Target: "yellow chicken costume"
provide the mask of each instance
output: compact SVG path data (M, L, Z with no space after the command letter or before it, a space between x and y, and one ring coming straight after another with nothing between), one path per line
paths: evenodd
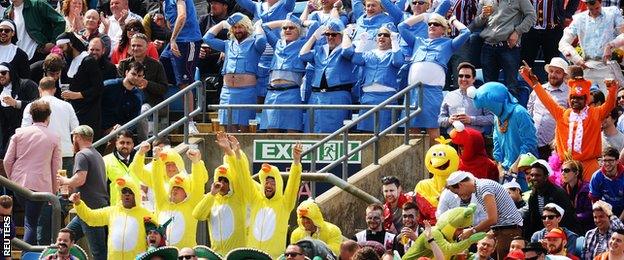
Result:
M429 148L425 157L425 164L428 171L434 175L431 179L425 179L418 182L415 188L415 192L426 199L432 206L437 208L439 198L442 191L446 185L446 180L450 174L458 170L459 162L459 157L457 151L451 146L447 144L452 140L442 137L434 139L439 143Z
M165 191L165 185L163 176L166 176L165 169L165 162L170 161L172 153L179 156L174 150L165 149L160 153L160 158L154 158L151 177L153 186L157 213L161 225L173 216L173 220L168 226L166 230L167 245L174 246L179 248L190 247L197 245L196 239L197 219L193 218L192 213L195 206L200 202L205 190L205 184L209 178L203 160L192 164L192 172L190 175L183 173L179 173L168 180L169 189ZM186 199L178 203L174 203L170 201L170 194L174 187L181 187L186 193Z
M228 165L221 165L215 169L214 174L213 181L217 182L220 176L226 178L229 182L230 192L224 196L219 193L213 196L210 192L206 194L193 211L193 216L198 220L208 220L209 228L209 233L212 249L219 254L226 255L230 250L246 246L246 231L247 203L240 173L241 171L237 169L237 162L235 156L226 156L225 159ZM252 189L247 190L252 192Z
M317 239L325 242L335 255L339 255L340 251L340 245L342 241L342 234L340 228L331 223L324 221L322 214L319 207L312 199L308 199L300 204L297 208L298 226L291 234L291 243L292 245L300 240L308 238ZM310 232L305 230L301 218L306 217L312 221L317 228L316 232L314 234L310 234Z
M74 206L79 217L87 224L94 227L103 226L108 226L108 259L128 260L133 259L140 253L145 252L146 248L146 234L144 224L144 218L149 217L155 219L152 213L141 206L141 194L138 184L129 179L122 178L118 178L115 182L114 188L121 194L121 189L128 187L134 194L136 206L130 209L123 207L120 195L117 200L117 205L94 210L89 208L85 203L81 202Z
M141 154L137 152L134 158L129 167L130 173L140 180L144 185L150 188L153 188L152 173L154 172L149 169L154 167L152 165L145 165L145 154ZM166 158L164 161L165 164L169 162L173 162L176 166L179 173L186 173L185 166L183 159L177 151L172 148L164 148L161 153L167 154ZM157 174L162 178L162 182L165 186L165 190L169 190L168 184L170 177L168 176L166 171L161 171L163 172Z
M251 225L247 234L247 246L263 250L276 259L283 253L287 233L290 214L295 207L301 179L302 168L302 164L291 164L290 173L285 191L283 188L283 180L277 167L267 164L263 164L261 169L258 173L261 184L260 188L256 188L257 182L253 181L249 172L249 166L246 155L241 152L241 159L237 160L238 164L236 169L241 169L244 188L249 196L248 200L251 208L250 223ZM264 190L265 181L268 177L274 178L275 182L275 194L271 199L265 197Z

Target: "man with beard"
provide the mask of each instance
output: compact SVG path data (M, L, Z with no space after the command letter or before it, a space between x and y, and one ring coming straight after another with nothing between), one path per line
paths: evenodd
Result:
M620 154L614 147L608 147L603 150L601 162L602 166L599 171L595 172L592 177L589 186L590 191L589 195L593 202L600 200L602 200L613 206L613 214L620 217L624 216L624 196L622 193L622 188L624 184L624 178L623 176L624 170L618 161Z
M0 64L0 85L1 89L0 98L0 128L1 132L0 153L0 158L3 158L6 151L10 138L14 134L16 129L20 127L24 108L31 102L38 98L37 84L29 79L21 79L9 63L4 62Z
M57 238L56 244L53 244L58 248L56 253L47 256L42 259L49 260L57 259L66 260L77 260L79 259L70 254L70 250L74 245L75 241L75 237L72 231L66 228L62 228L59 232Z
M589 230L585 235L585 242L583 248L582 259L594 259L595 256L607 251L608 241L614 232L619 229L624 229L624 226L618 216L612 215L612 206L604 201L597 201L592 205L593 217L596 228Z
M15 44L17 41L17 35L15 31L15 25L13 21L7 19L0 21L0 62L8 62L17 71L20 78L29 78L30 74L30 69L27 54L16 45Z
M115 206L119 196L118 191L114 187L114 181L119 178L129 178L138 183L139 183L137 178L130 174L129 166L133 159L134 155L134 142L132 134L128 130L123 130L117 134L115 141L115 150L111 153L103 157L106 169L106 176L110 182L110 205Z
M530 94L527 109L534 121L537 135L539 158L546 160L550 156L552 151L551 144L554 138L555 128L555 120L545 107L543 103L538 99L535 91ZM569 90L567 85L564 81L567 71L568 66L566 61L558 57L556 57L551 60L550 64L545 64L545 69L548 74L548 82L543 85L543 87L553 99L561 106L568 109L568 96Z
M406 202L402 208L402 222L403 226L401 229L399 234L394 237L393 246L393 250L395 250L402 256L411 246L415 242L419 235L423 232L422 228L418 225L419 214L417 205L412 202Z
M477 250L475 253L471 253L470 260L492 260L494 259L490 256L495 252L496 244L496 240L491 237L486 236L477 243Z
M97 61L99 68L102 74L102 80L114 79L118 77L117 68L108 60L107 51L105 44L102 38L96 37L89 41L88 49L88 53Z
M404 205L412 200L409 196L403 193L400 181L396 176L386 176L382 178L382 192L384 197L383 214L383 225L384 229L390 232L397 233L401 230L403 222L402 221L402 209Z
M606 102L599 106L589 106L591 97L590 90L591 82L579 76L581 68L577 66L569 66L570 74L575 76L566 84L570 87L569 100L570 108L565 108L557 103L540 84L538 79L527 64L520 69L520 73L525 80L534 90L537 96L543 103L545 107L555 119L556 124L555 131L555 137L557 153L560 158L566 158L566 155L571 153L572 159L579 161L583 164L583 181L589 181L592 175L599 167L597 160L602 149L601 140L601 122L611 111L615 107L616 99L616 92L620 83L613 80L605 80L608 90L608 96ZM595 84L599 82L592 82Z
M212 78L207 82L206 89L217 93L210 95L207 96L207 104L215 104L219 102L219 95L222 85L222 80L221 71L223 64L223 60L221 56L221 52L204 45L202 45L199 51L199 56L197 62L197 68L199 69L200 77L202 81L208 77ZM201 17L199 24L201 32L206 33L211 28L228 17L229 4L227 0L210 0L209 3L209 13ZM228 30L223 29L215 35L217 39L227 40L228 36Z
M57 176L59 185L67 185L82 194L83 201L89 208L94 209L104 208L108 205L109 195L106 186L106 175L105 164L99 152L92 146L94 134L93 129L86 125L80 125L72 131L73 136L72 139L74 147L75 156L73 172L73 176L69 178ZM96 260L102 260L107 259L107 244L103 241L106 241L106 230L101 227L89 227L80 217L75 216L66 227L73 231L77 240L87 235L90 250Z
M379 204L370 204L366 209L366 219L367 229L359 232L354 235L351 239L358 241L356 242L374 241L378 242L386 248L391 248L395 235L395 234L383 230L382 219L383 211L383 207Z
M71 32L66 32L59 36L56 43L63 51L65 58L71 59L71 62L65 76L67 76L69 85L69 90L61 92L61 97L71 103L74 108L80 123L81 124L90 126L94 130L95 138L100 137L101 125L101 97L103 89L103 83L102 76L97 61L86 52L87 48L77 36Z
M531 164L530 168L527 172L527 179L532 188L528 203L528 210L527 215L524 220L524 232L523 236L528 238L532 236L535 232L544 228L544 224L542 218L544 211L544 206L550 203L554 203L562 208L564 212L575 212L570 200L564 190L548 181L548 176L552 175L552 170L547 162L543 160L538 160ZM570 227L574 231L578 231L574 228L576 219L575 214L564 214L561 219L559 226Z
M111 79L104 82L104 91L102 95L102 104L107 104L102 107L102 127L105 134L109 133L121 125L123 125L135 118L139 115L143 98L141 91L136 87L136 83L144 79L144 72L145 68L141 63L133 62L130 65L125 67L124 78Z
M579 260L579 258L567 252L566 248L567 244L567 237L565 233L562 229L558 228L554 228L544 236L545 242L545 246L548 252L548 255L561 256L565 256L573 260Z

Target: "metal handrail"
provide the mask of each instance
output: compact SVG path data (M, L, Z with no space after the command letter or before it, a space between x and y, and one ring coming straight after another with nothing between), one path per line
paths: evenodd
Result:
M188 128L188 123L191 118L203 112L205 96L204 86L201 81L197 81L171 96L125 124L114 130L104 137L93 143L93 147L99 147L115 137L118 133L131 127L132 127L153 114L154 135L146 140L146 141L150 142L159 137L169 133L184 123L184 142L188 144L188 137L189 133ZM158 114L159 110L164 108L181 97L184 97L183 107L184 105L184 116L180 119L158 133ZM197 101L195 104L196 107L193 111L189 112L188 103L189 102L187 93L196 89L197 89ZM140 148L137 145L135 149Z
M0 176L0 184L7 189L13 191L17 195L21 196L30 201L39 201L50 202L52 207L51 230L51 234L57 234L61 227L61 206L59 198L54 194L47 192L34 192L28 189L23 187L16 183L3 176ZM36 251L39 249L44 250L36 246L33 246L25 242L21 241L23 243L16 243L15 245L21 249L25 249L29 251ZM52 237L50 243L54 243L56 239ZM34 249L36 250L29 250Z

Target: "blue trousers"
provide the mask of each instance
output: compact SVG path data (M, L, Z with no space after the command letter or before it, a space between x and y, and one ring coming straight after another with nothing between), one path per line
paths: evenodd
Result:
M95 260L107 260L107 232L106 227L93 227L89 226L82 220L76 216L70 222L67 226L75 234L76 240L78 240L86 235L88 240L90 250Z
M487 44L483 44L481 55L481 64L488 64L482 68L485 82L498 81L501 68L504 74L504 83L512 94L516 97L518 90L518 83L517 76L520 63L520 47L509 48L506 43L499 46L494 46Z
M41 213L42 208L45 202L41 201L30 201L25 198L21 196L16 196L16 198L20 204L24 207L24 235L23 240L28 243L32 245L37 245L37 229L39 217Z

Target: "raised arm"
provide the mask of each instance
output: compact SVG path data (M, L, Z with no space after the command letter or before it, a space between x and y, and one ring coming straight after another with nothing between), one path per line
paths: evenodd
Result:
M256 8L256 3L250 0L236 0L236 4L237 2L242 8L251 13L255 16L259 16L260 14L256 13L258 12L257 6Z
M449 19L449 24L450 24L454 27L460 32L458 36L454 38L453 37L452 44L453 52L457 51L460 47L464 45L464 44L469 38L471 33L469 29L454 16Z
M297 143L293 146L292 151L293 161L291 165L288 179L286 187L284 191L285 205L290 209L294 208L296 202L301 181L302 168L301 161L301 154L303 150L303 147L301 143Z
M80 192L76 193L72 193L69 199L73 204L76 210L77 215L90 226L98 227L109 225L110 207L106 207L94 210L88 207L82 200L81 202Z
M196 202L200 200L205 191L205 185L208 180L208 173L203 160L201 160L201 152L196 149L189 149L186 154L189 159L192 163L191 180L191 185L192 189L189 195L190 199L196 201Z
M397 26L400 35L408 45L408 46L413 47L414 44L416 39L415 38L414 34L409 30L410 27L419 22L428 20L428 15L430 14L424 13L423 14L411 16Z
M365 14L364 10L364 6L362 0L353 0L351 1L352 5L352 11L353 15L356 20L358 19Z
M389 15L393 18L394 22L395 25L399 24L403 19L404 15L404 12L396 5L389 0L381 0L381 4L382 6Z
M519 72L527 84L532 87L536 94L539 99L554 118L561 118L565 109L557 103L547 91L543 87L539 82L539 80L532 71L532 69L526 64L520 68Z
M130 174L134 175L138 179L146 186L151 188L153 185L150 175L149 171L145 170L145 154L149 151L151 147L148 142L144 141L138 146L140 147L129 166Z
M154 193L156 209L159 210L165 206L168 201L168 194L165 188L164 178L161 176L166 174L165 169L165 165L164 160L167 153L162 153L162 148L157 146L158 147L154 147L154 158L152 164L152 172L150 175L151 180L153 184L152 188Z
M325 26L320 26L308 40L303 46L299 54L300 58L304 61L310 62L314 60L314 53L312 52L312 48L313 48L316 41L321 38L327 27Z
M230 28L230 24L228 24L227 20L223 20L209 29L207 33L203 36L203 41L211 47L211 48L221 52L225 52L225 46L226 42L227 41L216 38L216 36L221 30Z

